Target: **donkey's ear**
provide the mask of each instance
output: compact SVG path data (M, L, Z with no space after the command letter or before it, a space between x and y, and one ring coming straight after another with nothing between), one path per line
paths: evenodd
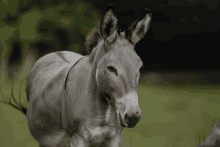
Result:
M149 9L145 8L144 11L143 15L140 19L136 21L132 24L130 26L125 32L125 36L127 40L128 40L134 45L142 39L148 30L150 25L151 19L152 14L151 13Z
M114 8L110 5L104 14L101 21L100 27L100 31L103 38L105 40L109 43L110 43L115 40L117 32L117 19L115 15L114 14Z

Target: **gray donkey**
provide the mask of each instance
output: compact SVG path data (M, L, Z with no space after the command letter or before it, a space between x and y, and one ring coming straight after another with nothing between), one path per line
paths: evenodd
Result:
M27 93L28 105L27 109L21 105L16 106L9 102L8 104L13 106L26 114L29 130L33 137L39 142L39 146L53 147L57 146L61 147L87 147L94 146L117 147L121 146L122 138L122 131L123 127L132 128L140 121L142 114L138 101L137 91L140 74L140 69L143 64L140 58L136 53L134 49L136 43L140 41L148 31L151 20L151 14L149 10L145 9L142 17L136 21L126 30L122 32L119 31L117 19L113 12L113 7L109 6L103 16L99 25L90 32L86 38L86 45L89 56L83 56L73 52L67 51L53 52L42 57L36 62L31 71L27 86Z

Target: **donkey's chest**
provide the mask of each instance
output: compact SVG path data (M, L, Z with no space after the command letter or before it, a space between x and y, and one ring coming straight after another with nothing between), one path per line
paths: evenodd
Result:
M92 127L86 128L83 134L83 135L85 139L86 140L92 144L96 144L99 145L103 143L107 138L110 138L116 135L117 133L116 128L114 128L106 126L107 127Z

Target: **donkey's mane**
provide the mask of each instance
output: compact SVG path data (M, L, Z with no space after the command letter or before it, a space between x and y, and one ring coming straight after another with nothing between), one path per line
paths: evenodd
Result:
M92 51L98 44L101 40L102 38L100 32L100 23L101 22L97 23L95 27L87 34L85 44L87 52L87 54L90 54Z

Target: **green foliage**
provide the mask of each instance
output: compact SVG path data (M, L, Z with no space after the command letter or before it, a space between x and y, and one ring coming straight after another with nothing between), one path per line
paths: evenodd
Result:
M0 16L0 40L1 44L0 49L0 63L1 75L3 75L3 70L6 75L5 77L6 81L8 76L12 78L15 72L19 72L19 68L23 66L27 56L33 56L30 62L35 62L39 58L44 55L51 52L57 51L68 50L76 52L85 55L87 52L84 44L85 38L87 34L95 25L101 18L99 13L91 4L78 1L65 0L57 2L55 0L41 1L36 2L29 0L20 0L16 1L12 0L3 0L0 4L1 13ZM21 56L14 56L18 53L21 53Z

